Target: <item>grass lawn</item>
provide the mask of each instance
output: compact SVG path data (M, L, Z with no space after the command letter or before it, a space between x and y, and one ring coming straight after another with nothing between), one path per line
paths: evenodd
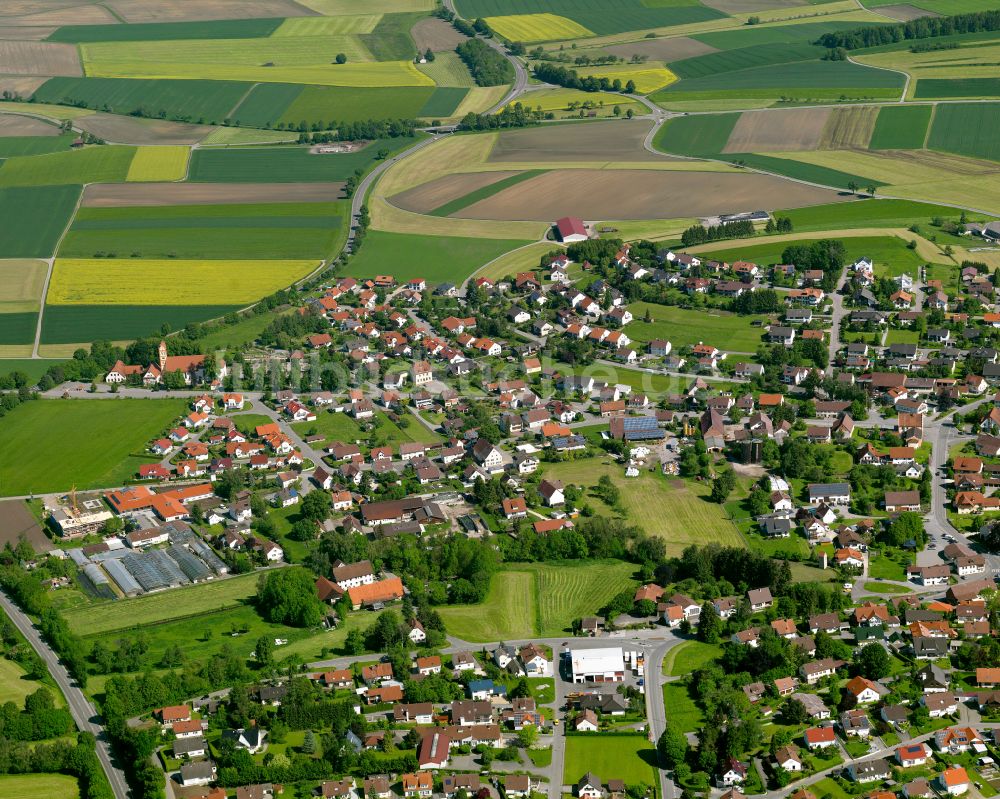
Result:
M552 757L552 751L551 747L536 749L531 749L526 752L533 765L538 768L543 768L551 765Z
M850 796L836 781L829 777L825 777L809 787L820 796L828 796L832 799L850 799Z
M644 784L655 785L657 780L655 750L645 736L635 735L588 734L567 737L563 781L569 784L575 783L587 772L592 771L603 779L622 779L628 785Z
M207 609L216 610L242 605L247 598L255 595L258 575L252 573L160 592L132 599L90 605L66 611L62 613L72 632L80 636L125 629L141 625L150 625L178 619L198 616Z
M755 353L761 342L762 329L751 325L752 320L758 317L741 316L711 309L694 310L639 301L629 306L635 320L628 327L629 337L638 342L647 342L652 339L662 338L670 341L675 348L694 345L700 342L711 343L723 350ZM647 310L653 320L648 323L643 321Z
M893 583L875 582L866 582L865 589L876 593L891 594L898 594L909 593L910 589Z
M43 686L39 682L27 678L24 669L17 663L6 658L0 658L0 704L13 701L19 708L23 707L25 697ZM57 705L61 703L61 698L58 691L46 685L52 693L56 700Z
M887 347L894 344L917 344L919 341L919 335L916 330L900 329L891 329L887 331L885 343Z
M713 660L721 654L721 646L691 640L683 643L669 650L663 661L663 676L683 676L701 668Z
M529 638L533 636L553 637L569 632L574 619L595 613L620 591L637 586L638 582L632 579L633 565L619 561L609 560L557 563L513 564L494 576L485 602L475 605L443 606L438 609L449 633L469 641L491 641Z
M421 424L411 415L403 416L407 421L406 427L402 427L393 421L383 412L379 411L375 414L376 426L372 431L364 431L354 419L346 414L329 411L317 413L316 421L298 423L291 426L301 435L306 436L316 434L324 436L325 443L338 441L348 443L359 441L370 446L397 445L401 443L414 442L430 444L439 442L441 437Z
M902 582L906 582L906 566L913 561L904 554L895 557L891 554L885 553L875 557L869 556L869 577L876 580L886 580Z
M716 542L724 546L744 546L745 542L727 515L724 507L708 501L709 485L675 478L666 478L656 473L642 472L638 478L625 479L623 467L606 460L583 459L545 465L545 475L588 488L595 485L602 476L608 475L621 491L622 503L628 519L643 528L648 533L664 539L668 554L680 554L684 547L692 543ZM586 501L604 512L610 512L599 499L588 496Z
M69 776L58 774L23 774L0 776L0 795L7 799L77 799L79 795L79 787L76 780Z
M693 732L703 723L704 719L702 712L688 693L686 686L679 682L663 684L662 688L664 703L667 710L667 717L672 725L683 732Z
M122 399L118 400L37 400L24 403L8 414L0 432L0 495L18 495L69 490L74 485L80 489L122 485L126 479L134 475L140 464L150 461L143 454L149 441L163 433L175 419L185 412L186 402L178 399Z

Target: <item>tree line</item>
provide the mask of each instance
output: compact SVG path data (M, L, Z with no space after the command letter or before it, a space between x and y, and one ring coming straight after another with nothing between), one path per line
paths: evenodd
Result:
M962 34L1000 30L1000 10L991 10L941 17L924 17L899 24L860 27L852 30L828 32L821 36L816 43L827 48L843 48L851 50L892 44L907 40L923 39Z
M552 63L540 62L533 67L534 75L541 81L588 92L608 91L623 92L630 94L635 93L636 89L634 81L630 79L623 85L619 78L596 77L592 76L581 77L575 70Z

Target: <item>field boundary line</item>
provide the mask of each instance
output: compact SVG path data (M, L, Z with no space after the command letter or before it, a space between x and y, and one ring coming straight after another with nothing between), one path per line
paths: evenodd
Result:
M97 5L107 11L108 13L122 24L129 24L127 20L106 3L98 3ZM82 64L82 57L81 62Z
M931 112L925 132L924 141L923 139L922 149L928 149L929 141L933 125L935 120L938 107L938 103L933 103Z
M57 255L65 238L68 234L82 205L83 197L88 184L83 184L80 189L75 206L62 233L55 244L51 256L46 259L47 270L42 288L34 341L32 349L31 360L40 359L39 351L45 306Z

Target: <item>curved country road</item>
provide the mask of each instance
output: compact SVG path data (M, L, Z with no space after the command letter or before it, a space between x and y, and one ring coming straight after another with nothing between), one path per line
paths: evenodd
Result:
M128 799L130 792L124 773L114 762L106 733L100 723L96 709L83 692L71 678L57 655L43 639L29 617L4 594L0 591L0 606L44 662L53 678L65 697L71 714L78 728L96 736L96 752L116 799Z

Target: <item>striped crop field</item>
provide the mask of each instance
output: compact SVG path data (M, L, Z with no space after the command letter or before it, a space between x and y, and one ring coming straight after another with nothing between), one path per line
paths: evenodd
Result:
M129 182L168 182L182 180L186 174L190 149L186 146L146 146L138 149L129 167L126 179Z
M639 584L630 577L634 569L631 564L616 561L578 566L549 566L537 571L538 612L541 628L539 632L544 636L556 636L568 631L574 620L586 615L590 615L603 606L622 590L631 589Z
M488 17L486 21L495 32L510 41L519 41L528 43L588 37L595 35L591 31L570 19L555 14L545 13L509 15Z
M225 305L247 304L283 288L309 273L317 264L316 260L198 260L165 259L60 258L56 261L46 301L50 305L147 305L167 303L177 305Z
M108 64L150 61L161 64L206 65L223 64L255 67L269 62L276 67L329 65L338 53L343 52L350 62L371 60L371 55L355 36L341 34L312 36L281 36L272 38L92 43L81 45L81 54L87 68Z
M126 179L137 147L117 145L105 145L88 147L78 150L41 155L9 158L0 167L0 187L21 186L31 186L120 182Z
M331 17L298 17L285 19L273 34L271 38L331 36L350 34L364 34L371 33L382 18L382 14L362 14Z

